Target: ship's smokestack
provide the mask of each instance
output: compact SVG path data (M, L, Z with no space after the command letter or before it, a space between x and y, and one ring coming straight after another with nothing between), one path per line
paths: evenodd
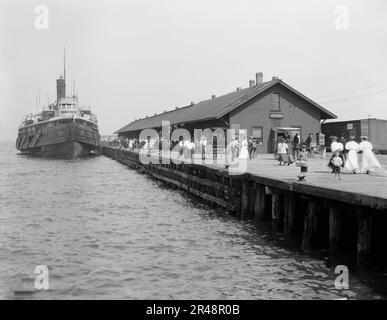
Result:
M58 103L61 98L65 98L66 96L66 90L65 79L61 75L60 78L56 80L57 84L57 101Z
M61 98L65 98L66 96L66 72L65 53L65 47L64 50L64 61L63 59L64 67L64 72L63 76L59 76L61 77L55 81L57 81L57 101L58 103Z

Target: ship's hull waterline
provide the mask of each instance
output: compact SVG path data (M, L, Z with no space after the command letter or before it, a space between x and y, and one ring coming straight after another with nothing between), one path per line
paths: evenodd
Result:
M99 154L100 150L100 145L98 129L96 126L81 120L63 119L62 120L43 124L38 124L28 130L20 130L16 144L17 149L24 154L30 154L47 158L69 159L82 158Z
M83 158L99 154L99 150L97 150L94 146L85 144L75 141L69 141L71 142L66 142L34 148L24 151L23 154L29 154L46 158L61 159L70 159Z

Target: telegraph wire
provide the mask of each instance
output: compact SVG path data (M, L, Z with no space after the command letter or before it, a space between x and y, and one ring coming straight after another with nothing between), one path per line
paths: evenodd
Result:
M320 102L324 104L337 102L348 101L358 99L360 99L364 97L381 94L385 92L387 92L387 89L383 89L375 92L363 93L365 94L358 95L351 97L339 98L331 100L322 101Z
M315 99L321 99L333 97L337 96L344 95L351 93L355 93L357 92L366 90L372 88L378 87L387 84L387 80L386 82L382 82L380 83L367 86L366 86L362 88L349 90L335 93L323 96L318 97Z

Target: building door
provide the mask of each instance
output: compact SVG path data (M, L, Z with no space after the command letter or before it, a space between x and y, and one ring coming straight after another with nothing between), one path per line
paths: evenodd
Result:
M268 152L271 153L276 153L277 151L277 146L281 139L285 137L285 134L288 134L290 137L288 143L288 145L292 143L295 136L298 132L298 134L301 139L301 128L297 127L291 127L287 128L273 128L270 137L270 147L268 148Z

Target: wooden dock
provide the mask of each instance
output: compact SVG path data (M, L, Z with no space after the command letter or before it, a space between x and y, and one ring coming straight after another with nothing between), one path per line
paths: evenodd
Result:
M283 233L285 237L297 240L304 251L317 250L329 250L330 254L352 256L354 261L360 266L371 264L387 265L387 254L384 249L384 243L387 243L387 233L384 229L387 225L387 173L381 169L369 175L361 174L342 174L342 180L335 179L327 165L328 159L310 159L306 181L298 182L299 167L294 166L279 166L272 155L259 155L255 160L248 160L246 174L232 175L222 166L203 164L159 164L157 160L145 165L140 162L138 152L104 146L103 154L169 185L186 191L210 203L219 207L241 219L250 219L257 225L263 221L271 222L273 232Z

